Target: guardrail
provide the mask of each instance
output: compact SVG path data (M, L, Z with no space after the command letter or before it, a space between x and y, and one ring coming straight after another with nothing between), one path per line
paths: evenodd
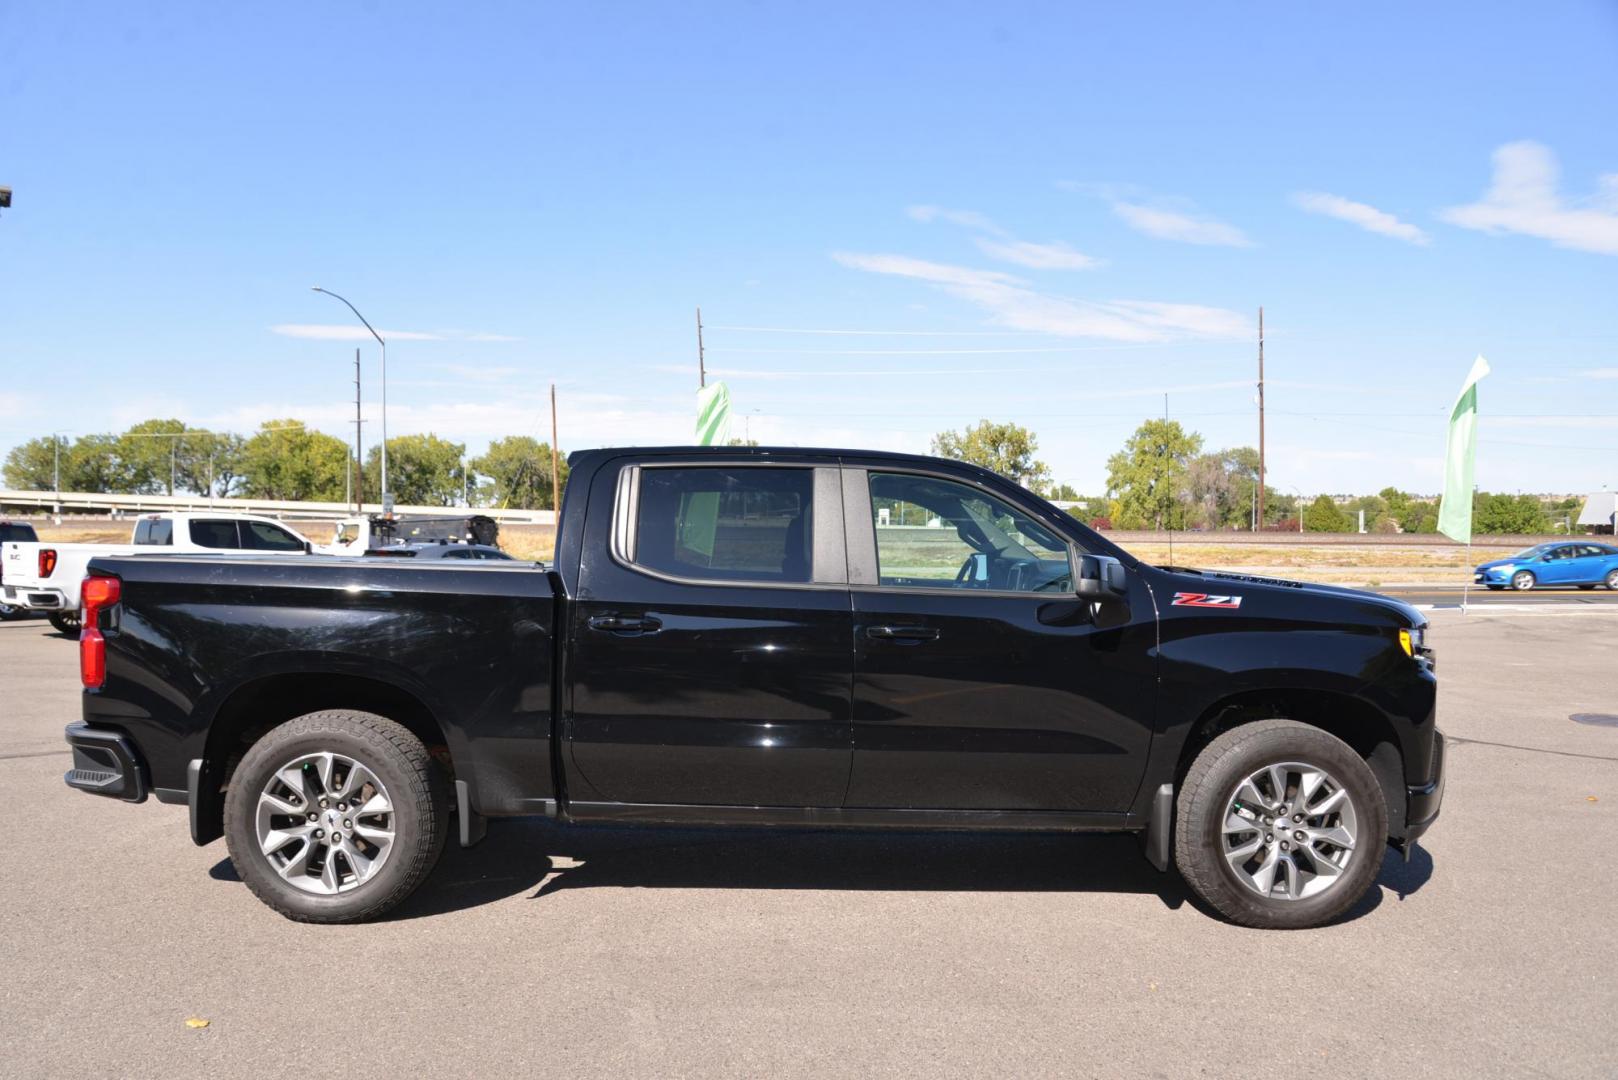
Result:
M108 513L118 516L160 511L183 512L219 512L256 515L292 520L330 520L352 516L355 512L353 505L348 503L210 497L191 495L138 495L76 492L27 491L0 489L0 507L36 507L52 513ZM484 514L503 524L555 524L555 510L543 510L396 505L393 512L398 516ZM380 503L364 503L363 513L380 514L382 510Z

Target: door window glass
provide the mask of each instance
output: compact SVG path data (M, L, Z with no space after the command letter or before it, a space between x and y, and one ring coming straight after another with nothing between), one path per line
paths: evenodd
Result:
M725 580L805 583L809 581L813 470L798 468L754 468L692 467L641 469L634 560L647 568L677 576Z
M236 522L231 520L193 519L189 525L189 535L192 543L205 548L216 549L236 549L240 547Z
M1073 588L1067 545L1064 539L1014 506L968 485L924 475L869 473L880 583L884 585L1024 592L1068 592Z
M245 521L241 523L242 546L248 549L274 551L302 551L304 546L293 534L284 529L267 522Z

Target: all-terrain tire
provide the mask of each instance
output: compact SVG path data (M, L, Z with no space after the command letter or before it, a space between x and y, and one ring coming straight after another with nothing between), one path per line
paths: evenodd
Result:
M376 714L349 710L331 710L307 714L277 726L252 745L232 775L224 807L225 835L231 859L240 877L261 901L290 920L315 923L355 923L379 918L405 900L428 877L443 849L448 831L449 799L447 779L420 739L398 723ZM258 799L279 769L304 754L336 753L363 765L381 782L392 805L393 842L386 857L368 879L331 895L316 895L285 881L261 849L257 829Z
M1254 928L1299 929L1323 925L1340 916L1360 900L1378 876L1387 839L1387 811L1381 786L1362 757L1344 742L1321 729L1286 719L1270 719L1242 725L1217 736L1195 759L1176 797L1175 858L1179 871L1195 893L1230 922ZM1237 871L1225 857L1224 820L1239 783L1256 771L1281 762L1303 762L1327 771L1346 789L1358 819L1358 835L1341 876L1317 895L1290 899L1265 897L1239 880Z

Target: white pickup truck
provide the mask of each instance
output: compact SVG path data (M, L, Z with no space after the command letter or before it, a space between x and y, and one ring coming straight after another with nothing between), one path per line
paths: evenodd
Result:
M310 553L310 542L278 521L263 517L209 513L163 513L144 515L136 520L129 545L83 543L11 542L0 545L0 600L13 608L46 612L53 626L65 634L76 634L79 628L80 586L90 559L100 556L123 555L197 554L244 555L263 552Z

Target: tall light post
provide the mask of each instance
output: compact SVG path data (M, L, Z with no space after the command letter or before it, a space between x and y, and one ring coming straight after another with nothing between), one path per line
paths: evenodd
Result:
M388 483L388 460L386 414L387 401L386 392L386 342L357 309L345 297L315 285L312 290L332 297L344 303L379 343L381 350L381 483L381 501L383 514L392 513L392 498Z

